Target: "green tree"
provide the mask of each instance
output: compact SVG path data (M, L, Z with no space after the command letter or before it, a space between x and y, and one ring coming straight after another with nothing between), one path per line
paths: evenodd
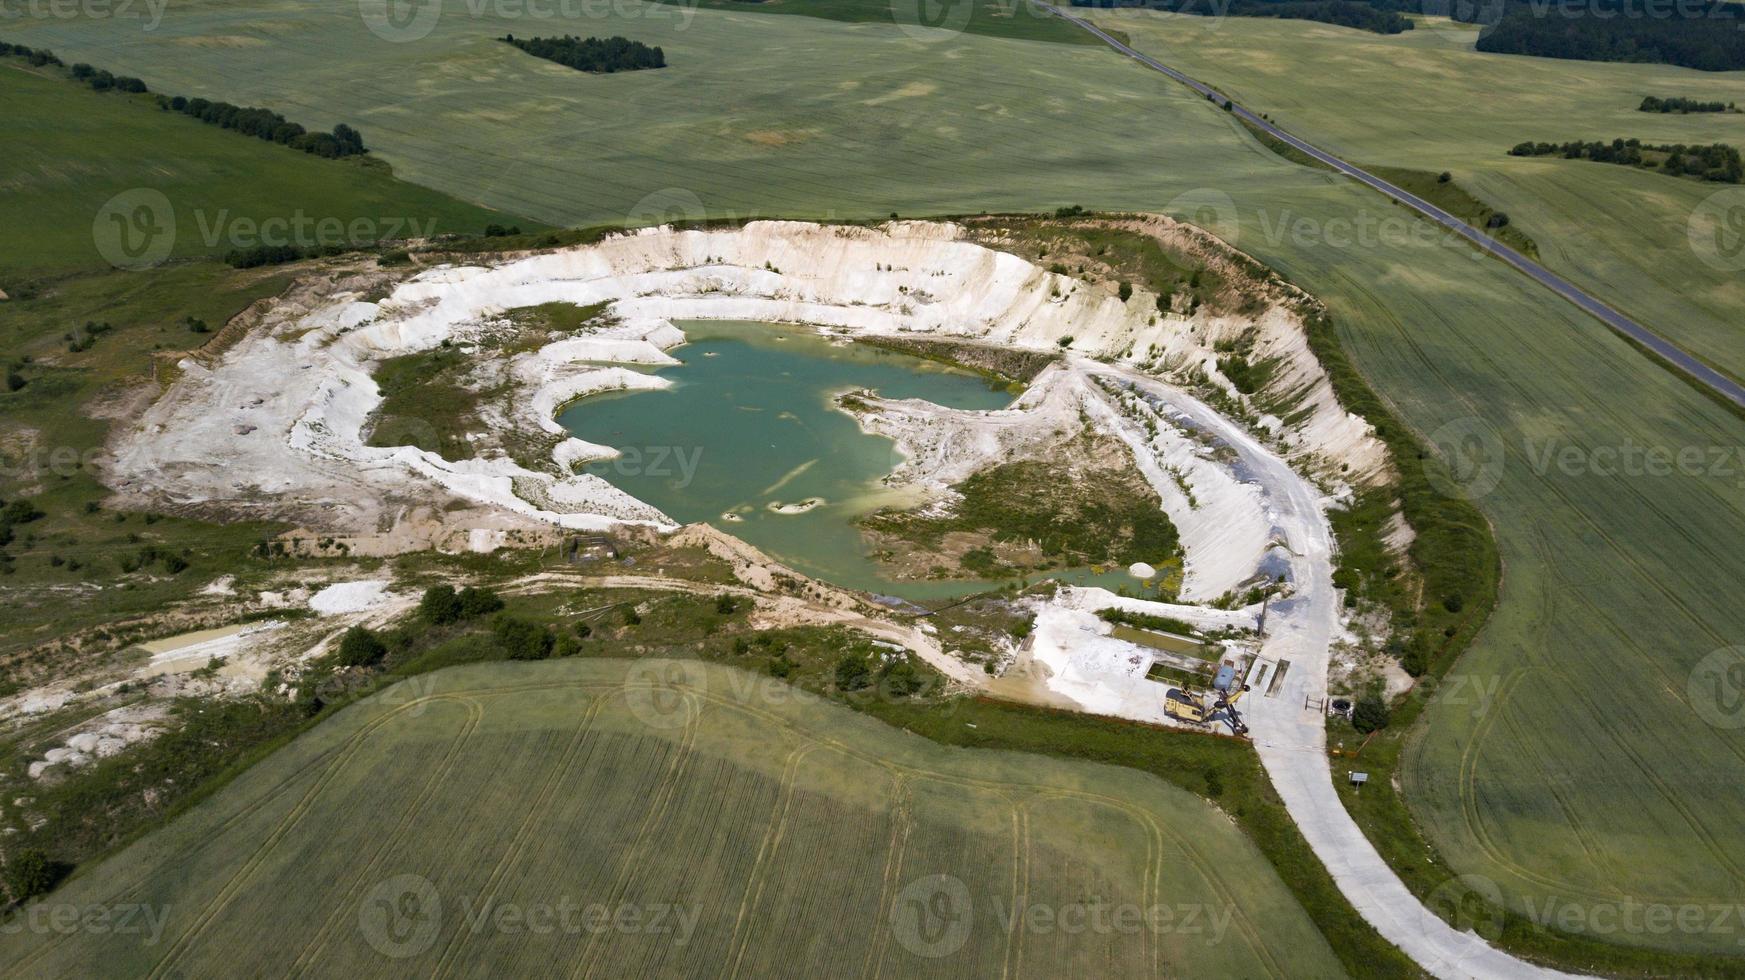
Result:
M495 591L487 588L477 588L469 586L460 590L458 597L462 618L472 618L497 612L504 608L504 602Z
M18 852L5 864L5 885L13 900L21 903L29 899L46 893L54 886L57 875L53 864L41 849L27 848Z
M419 610L420 618L433 625L447 625L457 621L463 616L463 607L460 597L452 586L445 583L427 588L420 601Z
M865 654L855 651L847 651L838 661L835 666L835 682L839 690L850 691L862 689L871 684L872 676L871 666Z
M542 625L519 617L500 616L494 624L493 631L497 641L511 660L544 660L551 655L555 642L553 634Z
M1387 704L1379 694L1371 693L1359 698L1354 707L1352 718L1353 726L1361 733L1368 734L1388 726L1391 720L1391 712Z
M361 626L353 626L343 635L338 652L339 663L348 666L370 666L380 661L387 653L386 646L375 633Z

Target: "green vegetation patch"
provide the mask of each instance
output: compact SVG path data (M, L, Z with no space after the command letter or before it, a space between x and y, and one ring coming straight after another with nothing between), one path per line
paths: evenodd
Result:
M1507 214L1496 209L1464 188L1447 172L1434 173L1393 167L1364 166L1365 170L1432 204L1529 257L1538 258L1538 245L1527 233L1515 225Z
M1636 138L1616 138L1608 143L1599 141L1554 143L1525 141L1511 148L1508 154L1519 157L1560 156L1565 159L1583 159L1656 171L1669 176L1692 178L1710 182L1737 184L1745 179L1745 165L1736 146L1718 143L1706 145L1666 144L1647 144Z
M368 445L385 447L407 445L438 453L451 462L471 458L476 454L467 435L483 427L478 412L484 397L464 381L475 362L450 345L382 360L377 366L373 376L384 398L371 421Z
M501 40L527 53L580 71L602 74L664 68L666 64L664 52L659 46L652 46L620 36L605 38L576 36L517 38L513 34L504 36Z
M952 533L982 535L993 543L1025 549L1026 555L1005 549L969 552L961 560L966 569L982 577L1003 576L1019 565L1027 569L1109 564L1165 563L1179 554L1179 538L1155 494L1137 471L1124 445L1085 432L1064 446L1055 459L1006 462L977 473L952 489L960 496L951 514L936 516L914 511L880 511L862 519L861 526L880 538L892 538L937 551Z
M899 352L971 371L1018 391L1059 358L1054 352L1028 350L947 340L906 336L859 336L855 340L866 345Z

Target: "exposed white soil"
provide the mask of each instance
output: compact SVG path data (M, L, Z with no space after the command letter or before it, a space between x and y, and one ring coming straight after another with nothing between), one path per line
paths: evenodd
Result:
M1154 298L1140 290L1129 302L970 240L964 229L949 223L895 222L878 229L756 221L740 229L713 231L644 230L581 247L478 266L440 266L399 284L380 302L362 301L381 276L337 277L305 285L259 317L259 322L210 366L191 358L180 363L181 377L130 426L120 427L110 482L124 497L297 520L330 534L380 534L416 514L429 525L404 538L405 547L429 547L470 521L507 534L533 523L600 530L622 522L671 527L661 513L574 466L611 452L566 436L551 417L564 403L590 392L665 383L612 363L667 364L666 349L683 340L672 319L723 318L815 324L851 334L923 333L1035 349L1053 349L1060 337L1075 336L1073 350L1134 363L1156 364L1161 350L1169 372L1205 365L1216 337L1237 327L1154 314ZM448 344L477 349L507 310L549 303L609 304L615 325L517 356L509 368L519 392L509 424L558 437L549 466L529 470L501 452L456 462L417 448L367 446L370 419L382 399L370 373L379 361ZM1338 456L1347 472L1362 473L1379 466L1344 411L1321 405L1286 436L1298 450ZM1259 319L1265 350L1287 350L1293 315L1281 305ZM935 479L963 468L941 460ZM478 505L446 510L444 499Z
M338 583L325 587L310 598L308 607L318 614L325 616L362 612L387 601L386 591L392 583L385 580L364 580Z

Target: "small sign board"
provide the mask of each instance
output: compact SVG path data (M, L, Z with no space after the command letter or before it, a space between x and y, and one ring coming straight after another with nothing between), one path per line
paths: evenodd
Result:
M1368 781L1368 774L1365 772L1354 772L1349 773L1349 781L1353 786L1360 787Z

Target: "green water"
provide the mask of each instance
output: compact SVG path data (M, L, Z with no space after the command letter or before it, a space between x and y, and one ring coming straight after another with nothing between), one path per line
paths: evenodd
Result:
M838 393L866 388L888 398L918 398L956 409L987 410L1006 407L1014 396L975 375L915 357L854 344L837 344L802 328L731 321L681 322L690 342L671 352L681 363L653 371L675 383L664 391L608 393L580 400L560 415L559 422L578 438L617 448L624 454L587 469L683 523L706 521L747 541L802 572L842 586L917 599L966 594L987 589L988 583L969 581L891 582L870 558L854 521L879 506L903 502L879 482L902 460L889 439L862 432L852 417L833 406ZM1084 570L1071 579L1136 585L1124 572L1095 576ZM825 502L803 513L778 514L769 507L820 498Z

